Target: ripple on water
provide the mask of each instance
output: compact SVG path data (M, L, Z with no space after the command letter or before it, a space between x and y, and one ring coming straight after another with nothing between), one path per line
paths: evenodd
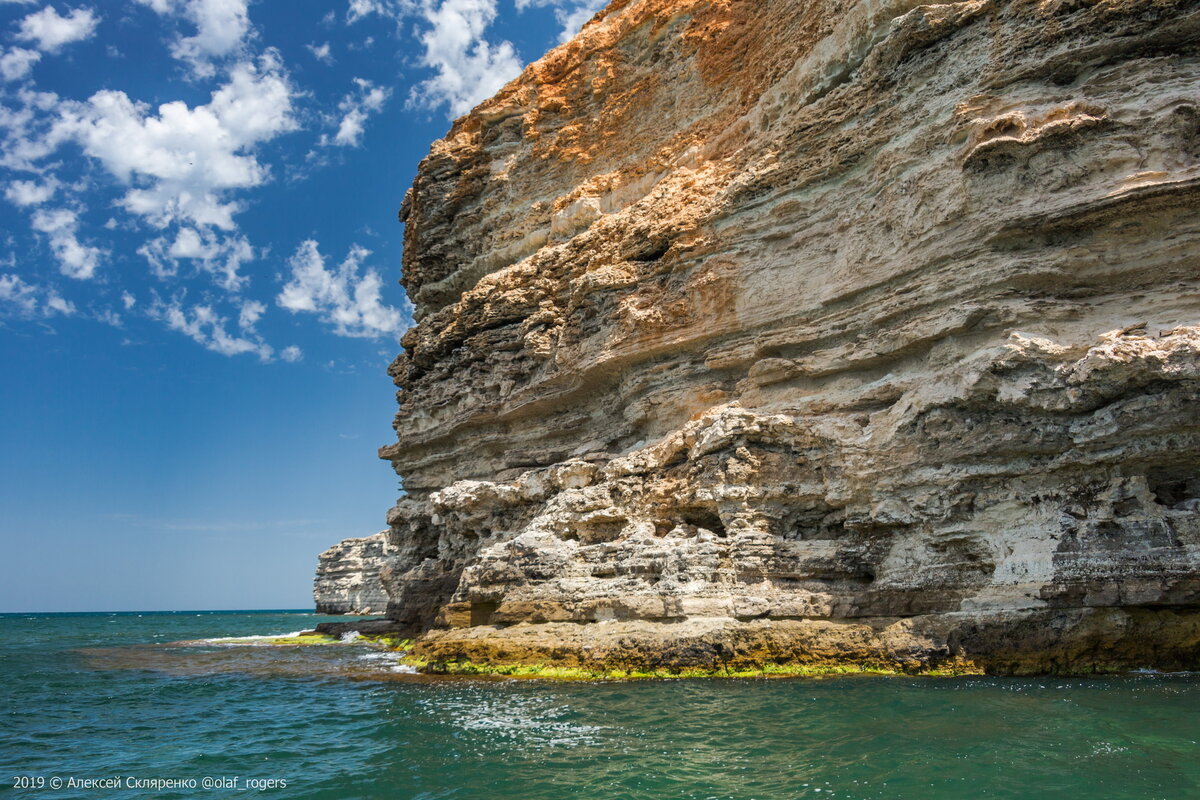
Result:
M500 693L487 685L464 689L454 693L443 693L419 701L417 705L425 713L448 725L479 734L487 741L504 741L526 748L571 748L597 744L604 726L583 724L574 720L570 707L564 705L552 694Z

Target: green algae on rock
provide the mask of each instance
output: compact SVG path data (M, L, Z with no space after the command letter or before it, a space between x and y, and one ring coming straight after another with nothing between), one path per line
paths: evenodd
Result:
M844 664L810 665L764 663L758 666L732 669L707 669L699 667L686 667L677 669L633 670L612 669L606 670L539 664L530 665L478 663L467 661L427 662L413 658L404 658L403 662L426 674L464 676L491 676L549 680L586 681L704 679L728 679L818 677L847 676L851 675L953 677L982 674L981 670L968 665L952 668L911 672L900 672L886 665L866 664Z

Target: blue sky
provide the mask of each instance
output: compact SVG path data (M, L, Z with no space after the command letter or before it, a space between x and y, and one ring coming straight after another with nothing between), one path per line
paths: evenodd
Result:
M116 0L98 4L0 0L0 448L0 539L5 551L0 612L35 611L306 607L317 552L340 539L379 531L398 490L397 478L374 451L393 439L394 388L384 372L411 317L398 280L402 232L396 212L420 160L447 125L577 28L603 4L601 0Z

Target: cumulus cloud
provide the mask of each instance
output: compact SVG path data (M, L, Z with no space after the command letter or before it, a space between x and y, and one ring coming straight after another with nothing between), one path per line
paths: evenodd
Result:
M58 181L53 178L49 178L40 184L34 181L18 180L13 181L5 188L5 197L13 204L21 207L41 205L49 200L54 194L59 186Z
M17 47L6 49L0 47L0 77L6 82L10 82L20 80L26 77L41 57L41 53L35 50L31 50Z
M285 361L291 363L295 363L299 361L303 358L303 354L300 348L296 346L290 346L283 349L280 353L280 358Z
M248 300L243 303L239 312L238 323L239 328L245 331L252 331L260 318L266 310L266 306L258 301Z
M221 235L210 229L198 229L184 226L178 230L173 240L161 236L150 240L136 251L149 262L152 271L158 278L169 278L178 275L182 260L189 260L198 270L211 274L221 287L230 291L238 291L248 282L248 278L238 272L241 265L254 259L256 253L245 236L231 235Z
M259 316L252 309L262 305L251 301L244 302L239 313L238 331L234 333L229 331L229 320L206 304L198 304L187 308L179 297L166 302L156 298L148 313L153 318L162 322L170 329L184 334L207 349L228 356L250 353L258 356L261 361L266 362L272 359L274 351L254 329L253 324ZM252 307L250 314L251 324L247 326L240 324L247 316L247 305Z
M323 321L333 326L337 335L351 337L373 337L397 333L404 322L401 311L383 303L381 295L382 280L375 270L365 270L360 276L360 267L370 251L353 244L345 260L335 269L327 269L324 256L320 253L318 242L306 239L289 260L291 278L277 297L278 305L294 313L306 312L318 314Z
M4 130L4 140L0 150L0 166L19 171L40 171L37 162L49 155L62 143L50 128L62 101L55 93L37 91L24 87L11 94L0 94L0 130Z
M354 78L356 89L344 97L337 108L341 114L338 129L331 140L328 136L322 136L321 145L333 144L340 146L359 146L365 123L370 114L379 112L390 96L390 90L379 86L368 80L360 78Z
M305 46L317 60L328 65L334 63L334 59L332 55L331 46L328 41L320 45L312 43Z
M245 237L236 234L235 216L242 208L236 193L263 184L271 177L268 168L257 159L260 144L297 127L292 115L293 90L273 50L256 60L235 65L207 104L192 106L176 100L153 109L114 89L98 92L83 102L23 87L0 98L0 166L19 171L45 172L44 163L65 145L76 144L123 186L115 204L153 227L166 230L137 249L160 278L178 274L183 263L212 275L217 284L230 291L240 291L247 281L240 270L257 255ZM2 192L9 203L33 209L33 231L44 235L62 273L78 279L93 278L105 252L81 238L81 220L72 208L47 208L62 187L52 178L7 181Z
M190 108L181 100L162 104L154 115L145 104L133 102L123 91L106 90L97 93L84 103L67 103L49 138L52 142L75 140L87 155L100 161L116 179L131 185L119 204L160 228L175 221L232 230L239 204L224 197L231 190L258 186L268 179L268 169L258 162L253 152L255 146L297 127L291 115L293 93L275 55L268 53L256 63L241 63L232 70L228 82L213 94L209 104Z
M37 289L23 281L19 276L12 274L0 274L0 301L9 312L25 317L31 316L37 311L39 303Z
M121 316L111 309L104 309L94 312L93 317L95 320L115 328L123 328L123 321Z
M73 304L63 298L54 290L36 286L25 282L19 275L11 274L0 274L0 314L24 318L47 317L58 315L71 316L76 310Z
M94 33L99 21L92 10L80 8L71 10L67 17L62 17L52 6L48 5L40 11L32 13L20 21L19 30L15 37L20 40L34 43L37 48L44 52L55 52L66 44L90 38Z
M516 0L516 7L520 12L532 7L552 7L556 18L561 27L559 42L565 42L572 38L582 27L589 20L607 4L608 0Z
M435 70L435 74L414 88L409 101L415 105L433 109L446 105L452 117L463 114L494 93L520 72L522 65L512 44L506 40L493 45L485 37L485 32L497 16L496 0L422 0L421 15L430 26L418 36L425 50L420 58L421 64Z
M172 56L188 64L194 76L200 78L211 77L217 71L213 63L227 56L241 52L245 42L252 34L247 9L247 0L136 0L160 14L180 17L195 26L196 32L194 36L178 37L169 45Z
M44 307L44 312L45 316L51 316L56 313L66 316L73 315L76 311L75 306L54 292L50 291L47 295Z
M349 0L346 16L347 23L352 24L370 15L377 15L396 20L415 10L421 0Z
M63 274L76 279L92 279L99 264L102 253L101 249L81 243L78 237L78 217L74 211L64 208L39 210L34 213L32 220L33 229L46 235L53 253Z

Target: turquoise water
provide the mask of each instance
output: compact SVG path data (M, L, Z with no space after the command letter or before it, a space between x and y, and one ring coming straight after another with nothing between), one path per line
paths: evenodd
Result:
M323 619L309 613L179 613L174 615L0 615L0 793L13 797L66 798L128 797L425 798L542 800L648 798L823 798L1097 798L1103 800L1200 798L1200 677L1144 675L1110 679L916 679L872 678L674 681L572 684L519 681L432 681L396 671L390 657L364 647L292 648L213 644L162 646L176 640L300 631ZM14 789L14 778L121 778L120 789ZM129 789L129 779L196 779L196 789ZM240 789L201 789L202 779L238 777ZM286 781L285 787L246 789L247 779Z

